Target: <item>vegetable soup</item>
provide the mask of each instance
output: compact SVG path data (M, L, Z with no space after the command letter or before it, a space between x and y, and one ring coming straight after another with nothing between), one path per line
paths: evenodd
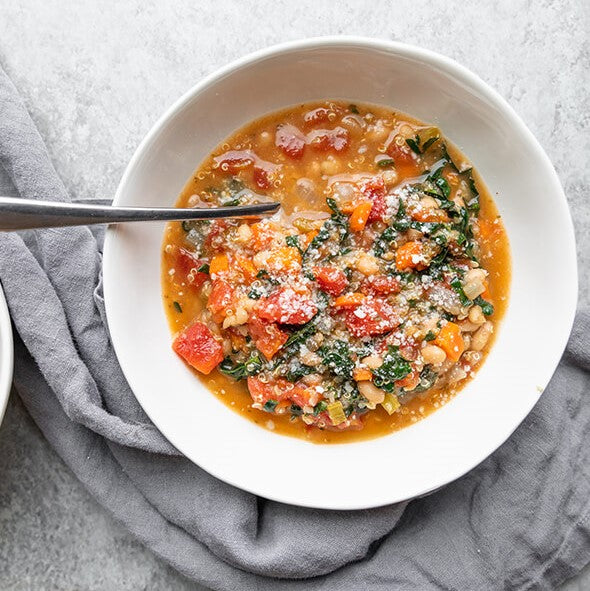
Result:
M419 420L447 402L474 374L485 358L507 304L510 279L509 245L504 226L490 195L466 158L443 137L439 129L386 107L329 101L295 106L251 122L215 149L190 179L176 204L181 207L242 205L266 201L281 201L281 211L267 219L170 222L164 234L162 266L163 298L173 336L172 347L216 396L261 427L320 443L344 442L384 435Z

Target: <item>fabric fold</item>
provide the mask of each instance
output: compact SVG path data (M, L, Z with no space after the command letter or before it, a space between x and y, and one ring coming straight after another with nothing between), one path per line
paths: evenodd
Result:
M424 499L365 511L319 511L263 500L216 479L180 455L148 419L134 397L117 362L106 325L101 280L101 236L85 228L40 231L28 235L0 234L0 276L17 333L15 384L20 397L49 442L95 498L149 548L189 578L217 590L345 589L550 589L590 561L590 445L590 406L587 401L590 382L590 312L581 309L565 355L550 385L526 420L500 449L469 474ZM46 148L11 82L0 69L0 160L3 186L12 186L24 198L70 199L52 165Z

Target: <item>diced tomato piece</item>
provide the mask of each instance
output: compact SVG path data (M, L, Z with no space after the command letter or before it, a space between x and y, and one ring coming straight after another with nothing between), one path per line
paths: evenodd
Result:
M404 142L401 146L394 139L387 147L386 152L394 161L395 167L401 178L415 176L420 174L420 169L414 153L408 145Z
M209 227L209 231L204 241L203 245L204 249L212 252L216 252L225 249L225 232L228 226L228 222L225 220L213 220Z
M385 199L386 191L385 183L381 177L374 177L363 182L360 188L363 195L366 198L373 204L367 222L371 223L375 221L383 221L386 216L386 212L387 208Z
M333 129L321 129L311 131L307 136L307 143L316 150L325 152L326 151L330 151L340 152L346 149L349 144L349 135L347 130L341 127L337 127Z
M271 182L269 174L267 170L263 168L255 166L253 173L253 178L255 183L259 188L263 189L267 189L271 187Z
M348 329L352 335L358 338L383 334L388 332L399 326L400 320L393 307L384 300L368 297L358 306L352 310L348 310L345 315L345 322Z
M319 395L315 389L298 384L294 384L292 389L287 391L286 395L292 402L301 407L308 406L315 406L319 399Z
M297 293L291 287L284 287L275 291L268 297L260 300L257 306L257 313L262 319L283 324L305 324L313 318L318 310L317 306L309 296Z
M415 157L413 152L406 142L404 141L401 145L397 143L398 136L395 136L386 149L386 153L393 159L396 166L415 164Z
M403 388L409 391L415 389L418 385L420 381L420 374L416 369L412 369L412 371L402 379L395 382L396 386Z
M418 354L419 348L418 344L413 341L408 341L399 347L399 351L402 358L408 361L414 361L418 358Z
M177 336L173 342L172 348L179 355L190 365L203 374L209 374L224 358L221 344L217 341L208 327L203 322L194 322Z
M313 270L316 280L321 290L335 297L340 295L345 290L349 283L347 278L343 271L334 267L314 267Z
M278 126L275 137L275 145L288 156L293 159L299 159L302 157L306 143L306 139L303 133L298 128L291 124L283 124Z
M263 404L271 400L280 401L289 400L301 407L316 404L319 397L317 393L311 388L306 387L300 384L293 384L282 378L274 379L267 382L263 381L257 376L249 376L247 382L249 391L252 398L256 403Z
M270 400L278 400L282 396L282 392L278 388L275 390L276 381L266 382L255 376L248 376L247 381L248 389L253 400L255 402L263 405Z
M232 150L214 158L214 160L221 170L228 173L233 174L237 173L240 170L246 168L254 163L255 158L251 151L247 150Z
M307 112L304 116L304 121L309 124L312 125L322 122L328 121L329 110L323 107L321 107Z
M397 293L401 290L401 284L398 278L390 275L372 275L366 279L361 286L361 291L367 294L371 293L375 294L386 295Z
M197 258L195 254L184 248L173 245L170 255L173 260L171 267L186 280L189 285L195 288L199 289L209 277L208 273L199 272L198 269L203 265L207 263L207 259Z
M234 291L230 284L223 279L217 279L213 281L210 295L208 300L207 307L214 316L226 317L227 309L232 305L234 298Z
M265 357L269 360L278 352L288 339L289 335L278 327L275 323L264 321L254 312L249 316L248 326L249 332L258 350L262 352Z

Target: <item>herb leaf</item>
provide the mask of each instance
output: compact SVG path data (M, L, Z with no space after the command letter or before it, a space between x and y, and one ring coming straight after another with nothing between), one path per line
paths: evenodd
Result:
M270 413L273 413L275 409L278 404L278 400L269 399L271 400L266 401L263 407L263 410Z
M489 302L485 300L480 296L477 296L475 300L474 301L475 304L479 305L482 309L482 311L485 316L489 316L493 314L494 312L494 306Z
M300 329L292 333L286 342L283 348L287 348L292 345L296 345L303 344L304 341L315 333L317 329L314 323L311 321L306 324Z
M454 277L450 282L451 286L458 295L461 303L463 306L467 306L471 304L471 300L467 297L463 289L462 283L458 277Z
M261 371L263 366L263 362L258 351L254 351L251 355L249 359L242 363L234 363L230 357L226 357L219 366L220 371L224 374L238 381L250 376L255 375Z
M373 382L375 386L387 392L391 393L395 391L395 382L402 379L411 372L411 367L410 363L402 358L398 352L398 348L394 346L390 346L381 366L373 370L373 374L374 378Z
M299 236L297 235L290 235L285 238L286 243L288 246L296 248L303 256L303 251L300 246L299 243Z
M383 231L377 238L374 243L373 247L373 251L376 256L382 256L388 248L389 244L395 240L397 236L397 232L395 228L390 226Z
M330 345L324 345L317 351L324 363L335 375L347 378L351 378L354 367L354 363L351 358L348 344L340 340L336 340Z
M304 376L309 374L315 371L315 368L301 363L293 363L285 375L285 378L290 382L296 382Z
M419 136L416 134L414 138L410 138L406 139L406 143L416 154L420 155L421 151L419 146L420 140Z
M377 166L381 168L386 168L392 166L395 164L393 159L389 158L382 158L376 162Z

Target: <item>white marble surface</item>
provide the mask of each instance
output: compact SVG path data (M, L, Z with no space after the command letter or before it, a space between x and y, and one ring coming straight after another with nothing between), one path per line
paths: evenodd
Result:
M580 295L587 305L590 295L590 208L588 203L590 136L590 2L504 0L479 2L401 0L376 2L363 0L237 1L224 0L126 1L3 0L0 4L0 62L18 87L49 148L54 163L71 193L79 197L112 196L125 166L135 147L163 109L206 73L250 51L284 40L328 34L359 34L419 44L455 58L481 76L507 98L545 147L561 178L574 215L580 259ZM29 589L196 589L134 541L90 497L50 449L14 397L0 432L0 589L22 590ZM590 575L567 584L567 590L590 589Z

